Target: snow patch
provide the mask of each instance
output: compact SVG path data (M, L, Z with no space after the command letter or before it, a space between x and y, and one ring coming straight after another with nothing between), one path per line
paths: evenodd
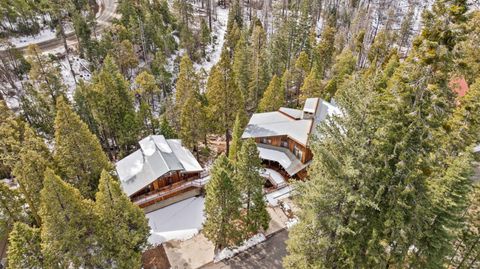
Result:
M236 248L226 248L224 249L214 257L214 263L218 262L225 259L228 259L234 256L239 253L248 249L266 240L265 234L259 233L244 241L242 245Z
M296 218L292 218L288 220L285 224L285 225L287 228L288 229L292 228L292 227L298 223L298 218L294 217Z
M270 206L274 206L272 207L278 206L280 200L286 198L290 197L291 194L293 189L291 186L286 186L286 187L270 193L266 195L266 198Z
M198 234L203 225L205 219L203 211L204 211L204 197L193 197L160 209L146 214L151 230L151 235L147 241L153 245L157 245L170 240L187 240Z

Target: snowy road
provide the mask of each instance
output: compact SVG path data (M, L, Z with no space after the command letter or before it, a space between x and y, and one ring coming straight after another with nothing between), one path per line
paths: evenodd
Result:
M97 35L101 33L110 23L117 15L115 12L117 7L117 0L97 0L99 6L99 10L96 16L97 25L96 32ZM62 39L50 33L48 38L40 36L35 37L28 41L21 44L14 44L17 48L21 50L25 50L31 44L37 44L43 52L48 52L53 51L59 48L63 48L63 43ZM66 32L67 40L67 44L70 46L74 45L78 43L77 39L73 30L71 30Z

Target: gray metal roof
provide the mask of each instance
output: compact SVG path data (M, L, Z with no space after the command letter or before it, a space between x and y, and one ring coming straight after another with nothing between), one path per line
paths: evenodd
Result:
M267 160L274 161L281 165L284 169L291 177L309 165L309 163L304 164L293 154L287 149L285 148L262 144L257 144L257 148L259 151L259 155L261 159Z
M253 114L241 138L251 138L277 136L286 135L297 142L306 146L310 135L316 128L317 125L331 115L340 113L340 110L335 106L319 98L308 98L302 111L294 109L280 108L279 111ZM304 111L310 114L310 118L304 117L303 116ZM312 109L312 105L316 105L316 109ZM302 114L300 118L299 113Z
M139 143L141 148L116 163L116 170L120 180L123 189L127 195L131 195L146 187L160 177L172 171L193 172L198 172L203 170L199 163L193 156L190 151L181 145L181 141L173 139L169 140L165 139L162 135L152 135L142 139Z

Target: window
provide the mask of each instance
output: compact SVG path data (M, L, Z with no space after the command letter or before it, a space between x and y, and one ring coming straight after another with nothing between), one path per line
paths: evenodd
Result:
M301 160L303 155L303 152L295 143L294 147L293 152L296 157Z
M286 138L282 138L280 146L285 148L289 148L288 140Z
M271 139L267 138L261 138L261 143L264 144L271 144L271 142L272 144Z

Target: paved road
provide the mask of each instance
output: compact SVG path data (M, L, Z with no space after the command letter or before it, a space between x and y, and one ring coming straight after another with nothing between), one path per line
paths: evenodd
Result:
M286 248L286 241L288 237L288 231L283 230L259 245L251 248L228 260L213 264L209 264L200 268L205 269L273 269L282 268L282 258L287 255Z
M97 0L99 7L98 13L96 15L97 27L96 31L97 35L101 33L110 23L116 16L117 0ZM49 40L46 40L36 43L40 48L41 51L46 52L54 50L58 48L63 48L63 41L59 38L56 37ZM69 31L71 32L66 32L67 39L67 43L69 46L74 45L78 42L73 31ZM17 48L23 51L27 48L29 44L26 44L21 46L17 46Z

